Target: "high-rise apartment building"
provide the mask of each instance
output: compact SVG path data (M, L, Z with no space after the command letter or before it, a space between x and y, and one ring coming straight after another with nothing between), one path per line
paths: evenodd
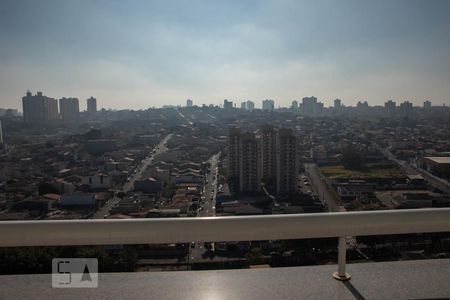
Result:
M424 100L423 107L423 108L428 109L432 108L431 107L431 102L427 100L425 102Z
M261 131L261 175L262 179L267 186L271 187L271 186L275 187L276 181L277 155L277 132L272 125L264 125Z
M241 102L241 108L242 110L246 110L247 108L247 104L244 100L244 102Z
M305 116L309 116L311 117L323 115L324 111L324 105L322 102L318 102L317 98L313 96L309 97L304 97L302 100L301 109L301 113Z
M291 109L296 110L298 109L298 101L294 100L295 101L292 101L291 105Z
M277 163L276 186L276 191L278 194L293 193L297 192L298 181L299 165L297 153L297 140L295 135L291 129L282 128L278 130L277 139Z
M384 105L385 111L388 116L394 116L396 112L396 102L392 101L393 100L388 100L388 101L384 103Z
M187 99L186 102L186 107L193 107L193 100L189 99Z
M239 128L231 128L229 135L229 176L235 186L242 192L255 192L260 190L262 182L269 191L275 191L280 194L293 193L297 191L297 178L299 170L299 165L297 153L297 140L295 135L291 129L284 129L276 130L273 126L265 125L258 136L253 133L245 132L243 134Z
M356 109L360 112L367 112L369 110L369 106L367 101L361 102L362 101L358 101L356 107Z
M98 99L91 97L87 99L87 112L90 114L95 114L97 111L97 100Z
M399 108L399 112L400 116L405 117L409 117L412 113L413 109L413 105L412 103L408 101L404 101L404 102L400 104Z
M314 110L313 106L317 103L317 98L313 97L304 97L302 100L302 114L305 115L311 116L312 115Z
M17 117L19 114L17 109L8 109L0 108L0 116Z
M240 167L239 169L240 153L240 144L241 132L240 128L232 127L234 128L230 128L228 140L228 167L229 177L235 178L239 178L239 173Z
M254 192L260 190L261 181L259 177L258 164L259 166L259 152L258 141L254 133L247 132L242 134L240 138L239 175L239 190L242 192Z
M61 98L59 101L61 119L65 121L75 121L79 119L79 100L76 98Z
M0 119L0 146L1 148L4 142L3 139L3 133L2 122Z
M58 110L58 104L57 100L49 97L43 96L42 92L38 92L34 97L29 90L23 98L22 96L23 112L23 117L24 121L28 123L35 122L43 122L55 120L59 119Z
M247 102L247 109L250 111L254 110L255 106L254 102L253 102L249 100Z
M274 100L267 99L262 101L262 109L265 110L274 110Z
M226 99L224 99L224 101L223 108L225 109L229 109L233 108L233 101L229 101Z
M6 148L3 137L3 131L2 122L0 119L0 150L2 150L6 149Z
M334 102L334 108L337 109L341 108L341 106L342 104L340 99L335 99Z

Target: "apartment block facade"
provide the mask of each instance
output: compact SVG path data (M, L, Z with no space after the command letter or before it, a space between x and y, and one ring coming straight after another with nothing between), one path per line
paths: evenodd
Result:
M228 160L229 175L235 182L240 192L257 192L261 190L262 185L278 194L297 193L299 166L297 140L296 136L291 129L276 129L272 126L266 124L258 134L251 132L242 132L240 128L234 127L230 129L228 148Z
M55 120L59 119L58 108L58 104L57 100L43 95L42 92L39 92L35 95L33 95L28 91L24 97L22 97L23 111L23 117L24 121L28 123L39 122L43 122Z

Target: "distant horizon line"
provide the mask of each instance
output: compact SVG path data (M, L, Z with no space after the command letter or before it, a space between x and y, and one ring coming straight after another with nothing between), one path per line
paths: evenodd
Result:
M173 107L174 108L187 107L186 102L188 100L194 101L193 106L201 107L205 106L210 107L210 106L223 108L223 103L205 103L195 104L195 100L191 98L186 98L183 104L170 104L156 105L139 108L123 108L103 107L97 110L103 109L112 111L129 110L137 111L142 110ZM232 102L234 106L233 108L241 109L240 104L249 101L253 102L255 105L254 109L263 109L262 102L266 100L272 100L276 103L276 100L267 98L259 100L260 105L256 106L256 102L248 99L246 100L230 100L225 98L221 101L227 100ZM360 100L353 105L345 105L342 99L338 98L334 98L331 102L337 100L341 100L341 107L350 108L356 108L358 104L367 102L369 107L383 107L385 103L372 105L367 101ZM423 105L426 101L430 101L433 107L433 101L429 100L424 100L420 103L412 102L412 100L396 100L392 98L384 100L385 102L392 101L398 104L406 102L412 103L414 107L423 107ZM297 101L297 99L291 100L291 103L286 106L282 106L278 105L275 109L290 109L294 100L300 105L304 98L311 98L313 97L317 99L317 103L325 103L315 96L306 96ZM64 96L60 98L50 97L52 96L46 96L46 97L58 100L66 98L74 98L80 101L86 103L89 98L95 98L98 102L98 98L94 96L81 100L77 97L72 97ZM34 96L36 96L40 93L45 96L42 91L40 90L36 91L34 95L28 88L24 96L29 92ZM434 105L434 107L447 107L447 103L443 102L442 105ZM15 109L22 113L21 107L11 108L5 108L3 109ZM324 105L324 108L334 108L333 102L327 106ZM81 113L83 110L79 109Z
M240 107L236 106L229 108L224 108L223 105L211 104L205 104L189 106L178 104L180 105L165 105L157 107L156 106L144 108L120 108L102 107L96 110L99 112L103 110L116 112L121 111L142 111L154 109L177 108L199 108L206 107L210 108L229 109L235 109L251 111L252 110L260 110L264 111L279 110L301 110L300 106L296 108L288 107L275 107L272 109L265 109L261 107L256 107L252 109L244 109ZM348 106L342 105L339 107L331 106L323 107L324 109L347 108L351 108L355 109L359 107L355 106ZM12 108L0 107L0 109L8 110L9 109L15 110L19 113L23 114L23 110L16 108ZM380 104L372 106L370 105L366 107L370 108L385 108L385 106ZM436 108L443 107L450 107L444 103L441 105L431 105L430 107ZM424 108L424 106L416 105L412 102L408 102L413 104L413 108ZM79 112L87 112L87 109L81 110L80 108ZM395 105L398 109L400 106Z

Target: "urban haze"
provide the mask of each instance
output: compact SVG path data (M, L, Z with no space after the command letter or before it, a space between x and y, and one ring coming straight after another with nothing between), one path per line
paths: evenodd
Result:
M0 1L0 299L420 299L450 299L450 7L450 1L126 1Z

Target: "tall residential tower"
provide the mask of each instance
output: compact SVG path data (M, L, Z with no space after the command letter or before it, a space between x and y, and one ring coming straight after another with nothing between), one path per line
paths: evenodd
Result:
M283 129L276 130L273 126L265 125L257 136L254 132L243 132L238 128L234 127L230 129L228 145L229 173L230 182L241 192L256 192L261 190L262 183L268 191L275 192L279 194L289 194L297 192L298 182L299 164L297 152L297 139L294 133L291 129Z
M39 122L43 122L55 120L59 119L58 110L58 103L56 99L50 98L46 96L43 96L42 92L38 92L34 97L29 90L23 98L22 96L23 112L23 120L28 123Z
M258 166L260 154L259 153L258 141L253 133L246 132L241 135L240 140L239 175L239 190L242 192L254 192L260 190L261 181L259 177Z
M298 181L299 165L297 154L297 140L295 135L291 129L282 128L278 130L277 139L277 163L276 186L276 190L277 194L286 194L293 193L297 192Z
M92 97L91 97L87 99L87 112L91 114L95 114L97 111L97 99Z
M79 100L76 98L61 98L59 101L60 110L61 118L64 121L75 121L79 119Z
M263 181L266 185L270 187L274 187L276 182L277 150L277 133L273 125L264 125L261 131L261 176Z

